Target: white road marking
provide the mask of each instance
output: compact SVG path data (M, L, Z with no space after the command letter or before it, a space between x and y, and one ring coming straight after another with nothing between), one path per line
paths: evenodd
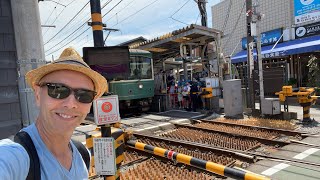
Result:
M280 163L280 164L274 166L266 170L261 173L263 175L270 176L276 173L277 172L282 170L290 166L290 165L284 163Z
M320 150L320 149L312 148L309 149L293 157L295 159L300 159L300 160L305 158L310 155Z
M265 175L270 176L290 166L290 165L284 163L280 163L280 164L274 166L262 172L261 174ZM320 150L320 149L313 148L309 148L311 149L305 150L305 151L300 153L293 157L294 159L298 159L301 160L314 153Z

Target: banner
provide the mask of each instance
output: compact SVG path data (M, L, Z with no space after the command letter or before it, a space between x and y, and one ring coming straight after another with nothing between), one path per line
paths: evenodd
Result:
M320 1L318 0L294 0L294 12L295 24L299 24L311 21L315 21L320 20Z

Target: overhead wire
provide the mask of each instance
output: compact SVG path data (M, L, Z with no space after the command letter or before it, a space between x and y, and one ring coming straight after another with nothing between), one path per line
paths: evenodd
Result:
M174 20L183 24L189 25L188 24L177 19L173 18L173 16L181 10L190 0L187 1L178 9L168 18L170 18Z
M91 28L92 27L89 27L87 28L77 36L71 40L69 41L59 48L49 53L45 56L48 56L58 51L73 41L77 38L79 37ZM64 41L69 37L76 32L88 22L85 22L68 36L62 40L54 46L46 51L47 52L54 48L57 45ZM116 4L116 5L111 8L111 10L110 10L103 15L103 17L109 13L123 1L124 0L122 0ZM110 0L104 5L101 7L103 8L105 7L107 3L109 3L112 1ZM90 17L88 21L91 19Z
M52 25L53 25L60 16L62 13L66 8L67 7L72 4L75 0L73 0L69 2L60 12L55 18L52 23L49 24ZM49 27L43 34L44 37L45 35L50 29Z
M156 2L160 0L156 0L154 1L140 9L134 13L128 16L119 22L113 25L112 26L112 27L122 23L123 22L137 14L146 8L150 6Z
M247 0L244 0L244 1L243 5L239 14L236 22L233 29L232 30L230 35L227 40L227 41L224 42L229 42L234 33L234 32L237 28L240 18L243 13L244 7L245 9L246 1ZM225 43L222 48L222 49L226 49L225 48L227 44L228 43Z
M79 15L81 11L83 11L86 6L91 2L89 0L74 16L59 30L56 34L45 43L43 44L45 45L47 44L53 39L61 32Z
M229 0L229 3L226 16L223 26L221 31L224 32L225 29L228 22L228 21L230 14L230 10L232 6L232 0Z

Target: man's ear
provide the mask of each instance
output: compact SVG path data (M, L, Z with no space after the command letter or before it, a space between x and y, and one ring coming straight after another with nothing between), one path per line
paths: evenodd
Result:
M35 98L36 103L37 107L40 107L40 90L41 90L40 86L36 85L33 85L34 92Z

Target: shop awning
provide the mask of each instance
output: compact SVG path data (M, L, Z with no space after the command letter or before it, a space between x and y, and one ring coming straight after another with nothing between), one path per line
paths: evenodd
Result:
M272 49L274 45L270 45L268 46L262 47L262 58L267 58L280 57L289 55L305 53L309 52L320 51L320 36L314 36L305 38L301 39L298 39L281 43L277 44L274 49ZM247 60L247 50L243 50L231 57L232 63L234 63L243 62ZM256 52L254 49L254 56L256 56Z

